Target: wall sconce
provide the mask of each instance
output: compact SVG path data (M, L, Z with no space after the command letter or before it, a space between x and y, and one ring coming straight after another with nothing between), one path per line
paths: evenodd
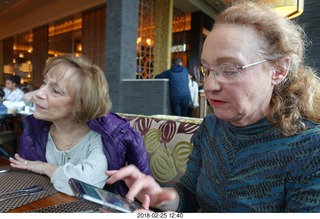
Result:
M76 51L78 52L82 52L82 45L83 44L79 43L77 44L76 45Z
M9 65L4 65L3 70L3 72L9 74L13 74L13 66Z
M146 46L151 46L153 43L151 39L149 38L144 38L138 37L136 41L136 44Z
M32 53L33 49L31 46L29 46L27 51L28 53Z
M151 39L147 38L149 39L146 39L146 42L150 47L152 43Z
M31 62L25 62L27 63L22 63L21 66L20 70L24 72L28 73L32 72L32 66Z
M304 0L271 0L272 5L274 5L274 7L275 11L276 11L289 19L291 19L295 18L299 16L303 13L304 7Z

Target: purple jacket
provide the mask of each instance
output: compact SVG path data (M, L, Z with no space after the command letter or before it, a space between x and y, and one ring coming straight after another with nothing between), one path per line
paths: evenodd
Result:
M139 170L148 175L151 175L151 169L149 164L149 160L143 138L134 128L132 128L127 120L113 113L110 113L105 116L89 121L88 124L91 130L99 133L102 137L102 141L104 148L104 152L108 161L108 170L117 170L128 164L134 164ZM30 160L38 160L46 162L45 155L49 129L51 122L35 119L32 114L23 118L23 122L24 128L20 140L19 154L24 158ZM106 185L105 188L107 189L125 196L128 190L127 185L123 181L115 183L111 186Z

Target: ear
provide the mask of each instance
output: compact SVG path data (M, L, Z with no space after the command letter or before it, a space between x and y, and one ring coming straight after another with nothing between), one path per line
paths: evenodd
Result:
M291 62L291 61L290 57L285 57L278 61L277 62L274 67L274 70L272 72L272 83L273 85L277 85L281 83L286 77L288 74L289 69Z

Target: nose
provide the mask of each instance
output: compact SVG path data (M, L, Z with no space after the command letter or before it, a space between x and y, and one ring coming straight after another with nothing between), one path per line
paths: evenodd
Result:
M34 95L36 96L34 97L41 99L45 99L46 97L46 88L42 86L43 87L41 87L37 90L36 90Z
M204 84L204 90L207 91L216 91L221 89L221 85L217 79L218 75L217 77L213 71L211 71L209 75L208 75Z

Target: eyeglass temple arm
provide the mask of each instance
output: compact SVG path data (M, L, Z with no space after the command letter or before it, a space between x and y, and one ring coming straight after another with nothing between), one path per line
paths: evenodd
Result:
M244 69L249 67L252 66L262 63L269 61L270 60L263 60L261 61L249 64L244 66L238 67L240 69Z

